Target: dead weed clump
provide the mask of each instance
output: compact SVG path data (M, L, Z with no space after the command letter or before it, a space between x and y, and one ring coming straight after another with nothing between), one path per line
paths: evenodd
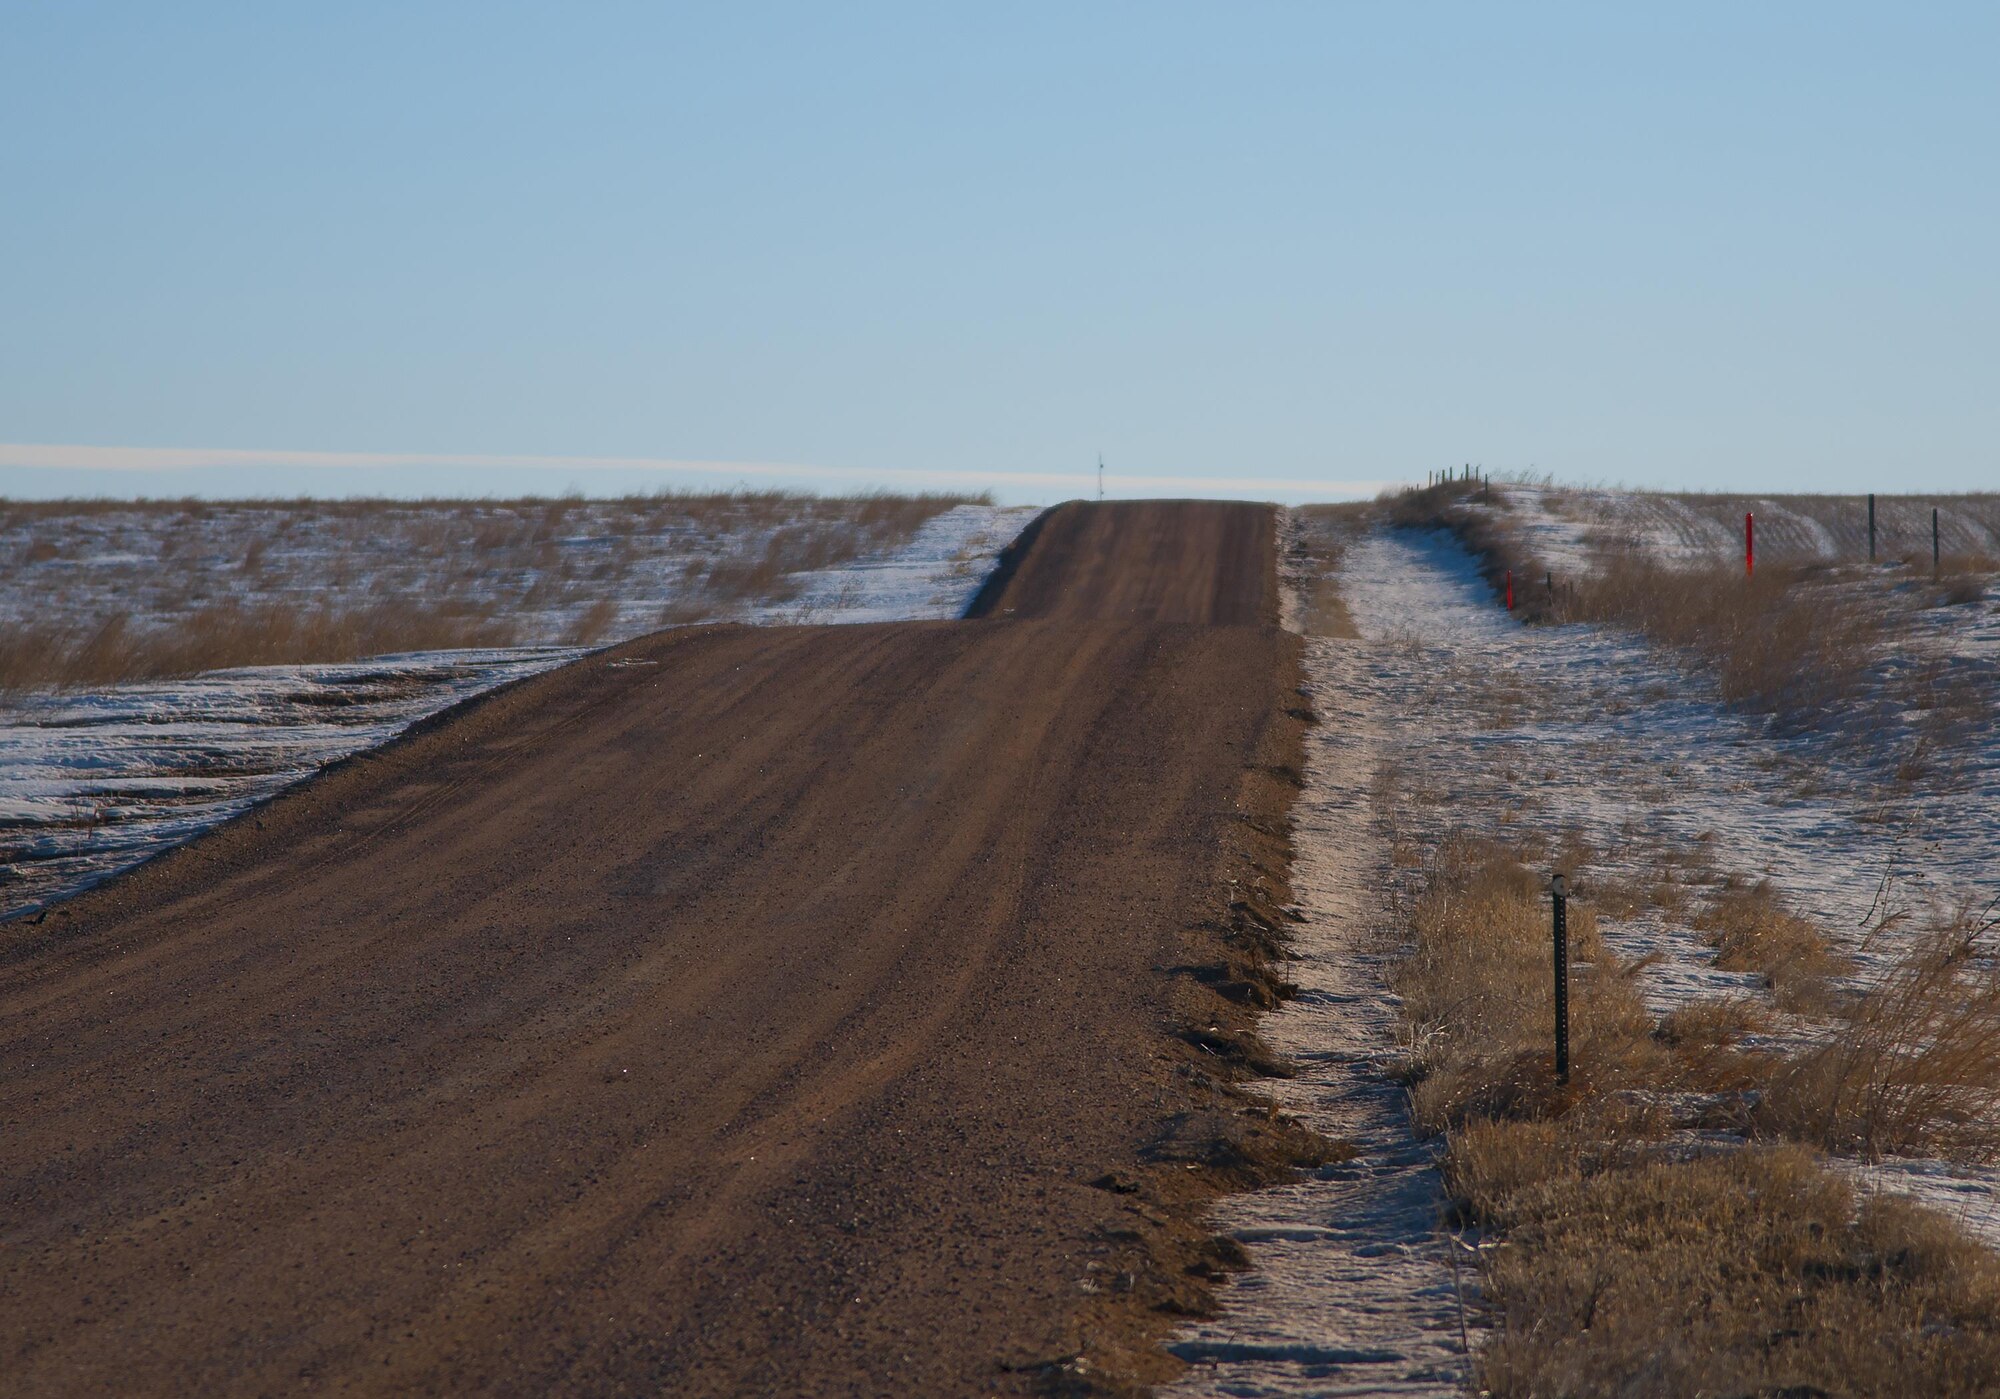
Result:
M2000 966L1964 927L1949 927L1918 938L1881 982L1843 1011L1841 1028L1829 1039L1791 1060L1773 1082L1759 1116L1763 1127L1834 1150L1876 1157L1888 1154L1935 1154L1971 1164L2000 1161Z
M1722 970L1755 972L1765 977L1779 1008L1800 1014L1823 1015L1834 1009L1836 982L1852 968L1848 959L1833 952L1824 936L1813 924L1788 910L1775 886L1768 880L1751 881L1732 876L1714 893L1693 919L1693 925L1717 951L1716 964Z

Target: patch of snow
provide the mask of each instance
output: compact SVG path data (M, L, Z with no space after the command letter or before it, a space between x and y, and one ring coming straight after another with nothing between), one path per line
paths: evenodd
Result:
M1968 1234L1992 1248L2000 1249L2000 1172L1990 1168L1967 1168L1932 1159L1890 1157L1874 1164L1828 1157L1828 1164L1847 1177L1864 1194L1886 1193L1911 1197L1958 1224Z
M893 552L802 576L805 585L797 601L756 609L753 620L831 623L941 620L963 616L1002 551L1039 511L1037 507L998 507L969 504L957 506L922 525L908 543Z

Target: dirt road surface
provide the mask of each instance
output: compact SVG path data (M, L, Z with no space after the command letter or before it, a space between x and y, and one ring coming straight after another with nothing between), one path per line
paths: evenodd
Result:
M1296 660L1277 630L1271 515L1259 506L1066 507L1045 523L988 620L821 628L690 627L639 640L502 692L318 778L247 817L47 916L0 928L0 1387L6 1393L974 1394L1035 1391L1159 1321L1103 1298L1164 1283L1108 1273L1139 1207L1092 1179L1158 1159L1162 1122L1186 1119L1188 1048L1169 1036L1189 1002L1188 958L1211 955L1225 879Z

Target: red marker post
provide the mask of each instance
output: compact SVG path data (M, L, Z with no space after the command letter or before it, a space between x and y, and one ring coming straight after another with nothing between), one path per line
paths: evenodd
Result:
M1507 570L1505 574L1505 605L1507 610L1512 611L1514 606L1513 595L1513 588L1511 570Z
M1746 578L1754 576L1754 517L1752 513L1745 513L1745 552Z

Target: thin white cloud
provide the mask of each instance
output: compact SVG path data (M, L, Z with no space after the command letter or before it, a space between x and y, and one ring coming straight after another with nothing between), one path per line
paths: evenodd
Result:
M1059 495L1095 493L1097 477L1094 469L1076 472L851 467L618 456L567 456L297 451L0 443L0 467L43 471L170 474L213 468L285 468L319 470L445 469L528 470L558 474L568 471L823 481L830 484L994 488ZM1185 476L1112 472L1106 481L1119 495L1147 492L1190 495L1267 493L1294 499L1370 496L1401 481Z

